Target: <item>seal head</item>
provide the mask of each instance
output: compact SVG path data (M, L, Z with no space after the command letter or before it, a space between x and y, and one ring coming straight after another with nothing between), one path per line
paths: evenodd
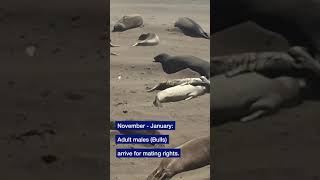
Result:
M125 30L125 25L122 23L118 23L114 25L114 27L113 32L120 32Z
M167 60L170 56L169 55L165 53L162 53L160 54L155 57L154 56L154 61L152 62L158 62L162 63L166 61L167 61Z
M143 33L145 34L141 34L138 39L139 40L144 40L151 36L151 34L149 33Z

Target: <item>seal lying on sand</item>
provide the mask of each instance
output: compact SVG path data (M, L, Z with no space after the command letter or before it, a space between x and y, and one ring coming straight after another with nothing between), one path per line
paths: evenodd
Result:
M123 16L123 18L121 19L114 25L112 33L113 32L119 32L126 31L126 30L139 27L143 25L143 20L142 16L137 14L132 14L134 15L129 15Z
M190 84L194 86L199 85L203 85L203 86L207 84L208 85L210 85L209 79L208 81L204 76L199 77L201 78L188 78L178 79L168 80L160 83L153 87L149 89L147 89L147 92L151 92L157 90L162 90L179 85L186 84Z
M320 78L320 63L313 58L303 47L296 46L289 49L288 52L267 52L249 53L245 53L228 56L212 57L211 60L211 76L213 76L224 73L229 77L231 77L242 73L249 72L257 72L264 75L270 77L285 76L304 76L308 74L316 75Z
M290 77L280 77L272 79L265 77L264 76L253 72L253 73L240 74L240 75L229 78L223 75L216 76L211 78L211 82L215 84L215 88L211 88L211 109L212 125L218 125L227 121L236 120L240 120L244 122L256 119L262 116L273 112L284 106L295 105L299 104L302 100L301 96L302 88L306 88L306 84L304 80Z
M138 40L141 40L133 45L131 46L153 46L159 44L160 40L157 34L153 33L144 33L139 36Z
M171 56L165 53L162 53L154 57L154 62L157 62L161 63L164 72L168 74L172 74L187 68L199 73L201 76L205 76L206 78L210 78L210 63L194 56Z
M158 168L151 173L147 178L147 180L168 180L177 174L183 172L200 168L209 165L210 159L210 137L208 136L203 137L195 138L185 143L180 146L176 147L181 149L181 158L164 158L161 162Z
M196 97L200 96L210 91L210 87L208 86L195 86L188 84L181 84L183 85L179 85L172 87L168 88L162 91L158 92L153 103L156 107L162 107L162 104L160 103L175 102L183 100L189 100Z
M183 18L179 18L175 23L174 26L180 28L186 36L187 35L193 37L202 37L208 39L210 39L209 35L203 30L199 24L198 24L193 20L187 17L181 17Z

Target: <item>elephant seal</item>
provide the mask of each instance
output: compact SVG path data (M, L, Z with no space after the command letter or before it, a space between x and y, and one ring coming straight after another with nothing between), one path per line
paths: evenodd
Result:
M164 72L168 74L172 74L182 70L188 68L198 73L202 76L205 76L206 78L210 78L210 63L194 56L171 56L165 53L162 53L154 57L154 62L158 62L161 63Z
M160 41L160 40L157 34L153 33L143 33L145 34L141 34L138 39L139 41L132 45L133 46L151 46L158 45Z
M114 25L112 33L113 32L121 32L125 31L129 29L140 27L143 25L143 20L142 16L137 14L132 14L134 15L128 15L124 16Z
M210 161L210 136L205 136L201 137L195 138L177 147L181 149L181 158L164 158L160 163L159 167L150 174L147 178L147 180L169 180L174 176L179 173L196 169L209 165Z
M210 81L208 80L203 76L199 78L189 78L177 79L169 80L159 83L153 87L149 89L147 89L147 92L151 92L157 90L162 90L179 85L186 84L190 84L194 86L198 85L202 85L209 84L210 86Z
M118 45L114 45L111 41L110 39L109 43L110 47L121 47ZM110 55L118 56L119 54L118 53L110 52Z
M211 78L211 83L214 83L215 87L211 89L211 116L212 120L211 124L214 126L219 125L228 121L237 120L244 122L256 119L260 117L274 112L282 107L299 104L302 100L302 91L306 86L306 82L302 79L298 79L290 77L280 77L271 79L259 74L254 72L242 74L229 78L224 75L215 76Z
M209 35L204 31L200 25L193 20L187 17L181 17L183 18L179 18L175 23L174 26L177 27L182 30L185 35L193 37L202 37L208 39L210 39Z
M290 48L287 52L261 52L245 53L227 56L220 56L211 58L211 71L210 69L211 76L213 76L225 73L229 77L231 77L242 73L249 72L257 72L264 75L269 77L286 76L294 76L296 77L310 75L315 75L320 77L320 63L313 58L306 50L305 48L299 46L295 46Z
M210 87L209 89L208 86L195 86L188 84L181 84L183 85L179 85L172 87L168 88L162 91L158 92L153 103L156 107L162 107L162 104L160 103L175 102L185 100L189 100L196 97L200 96L210 91Z

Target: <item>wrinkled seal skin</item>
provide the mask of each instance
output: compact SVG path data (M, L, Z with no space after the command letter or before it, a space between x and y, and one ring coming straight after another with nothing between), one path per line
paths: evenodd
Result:
M268 78L256 73L247 73L229 78L224 75L215 76L211 78L211 83L213 83L215 87L211 89L211 117L212 121L210 125L217 126L229 121L237 121L239 120L244 122L256 119L260 117L276 111L281 107L299 104L302 100L302 91L305 86L305 82L291 77L280 77L272 79Z
M268 52L246 53L239 54L227 56L213 57L211 59L211 76L213 76L225 73L229 77L231 77L242 73L249 72L257 72L264 75L269 77L286 76L302 77L307 75L320 77L320 63L313 58L303 47L296 46L291 48L286 52Z
M193 20L187 17L181 17L183 18L179 18L175 23L174 26L180 28L184 33L186 35L193 37L202 37L206 39L210 39L209 35L202 29L202 27Z
M209 165L210 159L210 136L205 136L203 137L195 138L185 143L180 146L176 147L181 149L181 158L164 158L161 162L158 168L151 173L147 178L147 180L169 180L174 176L179 173L196 169Z
M188 68L200 74L201 76L205 76L206 78L210 78L210 63L194 56L171 56L165 53L162 53L154 57L154 62L158 62L161 63L164 72L168 74L172 74L182 70Z
M141 40L133 45L131 46L151 46L158 45L160 41L160 40L157 34L153 33L144 33L139 36L138 40Z
M123 18L121 19L114 25L112 33L113 32L122 32L127 30L130 29L139 27L143 25L143 20L142 16L138 15L126 15L128 16L123 16Z
M320 4L318 0L271 0L267 1L263 0L216 0L211 2L212 8L212 33L219 32L230 27L250 20L263 27L269 30L280 34L288 40L291 46L297 46L295 45L306 47L310 50L311 54L319 61L320 59Z

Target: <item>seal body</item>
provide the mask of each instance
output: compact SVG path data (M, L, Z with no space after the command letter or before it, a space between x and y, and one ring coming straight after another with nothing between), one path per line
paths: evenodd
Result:
M210 39L209 35L204 31L200 25L190 18L186 17L181 17L183 18L179 18L175 23L174 26L180 28L183 32L185 34L189 36L196 37L202 37L208 39Z
M141 15L135 14L133 15L128 15L124 16L115 24L113 28L113 32L119 32L126 31L126 30L139 27L143 25L143 19Z
M247 73L229 78L223 75L216 76L211 78L211 83L214 83L214 88L211 88L211 111L212 125L219 125L228 121L240 120L244 122L256 119L262 116L273 112L284 106L295 105L301 102L301 89L304 85L297 79L289 77L282 77L271 79L256 73Z
M136 43L132 46L151 46L158 45L160 41L160 40L157 34L153 33L145 33L140 35L138 40L140 41Z
M197 57L193 56L171 56L165 53L162 53L154 57L154 62L158 62L161 63L164 72L168 74L172 74L182 70L188 68L198 73L202 76L204 76L207 78L211 77L210 76L210 63Z
M162 90L179 85L185 84L198 85L210 85L210 82L207 82L202 79L206 77L201 76L203 77L201 78L189 78L177 79L169 80L162 82L151 88L147 90L147 92L151 92L157 90Z
M317 61L302 47L295 46L289 49L288 52L271 52L245 53L227 56L213 57L211 59L211 76L213 76L224 73L229 77L231 77L242 73L249 72L257 72L264 75L269 77L286 76L291 76L300 77L308 75L316 75L320 78L320 63Z
M210 137L208 136L201 137L195 138L177 147L181 149L181 158L164 158L161 162L158 168L154 171L148 176L147 180L169 180L175 175L179 173L200 168L209 165L210 159Z
M207 92L208 92L208 88L205 86L195 86L188 84L183 84L181 85L180 85L168 88L162 91L158 92L153 103L155 106L160 107L162 106L161 103L174 102L180 101L183 100L188 100L204 94Z
M313 56L320 60L320 3L316 0L280 0L282 1L274 0L267 1L259 0L240 0L236 1L232 0L217 0L212 3L213 18L212 31L213 33L221 31L227 28L241 23L247 21L252 21L268 30L278 33L285 37L291 45L297 45L307 47L311 52Z

